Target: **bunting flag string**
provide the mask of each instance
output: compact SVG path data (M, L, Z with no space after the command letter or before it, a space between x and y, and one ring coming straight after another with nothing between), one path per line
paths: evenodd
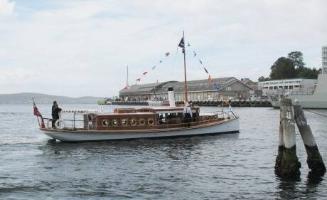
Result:
M150 70L145 71L136 79L136 83L141 81L144 77L150 73L150 71L151 71L155 70L158 66L165 62L168 57L171 57L171 52L166 52L165 54L164 52L163 58L159 60L158 64L152 66ZM200 67L208 76L208 81L210 85L212 83L212 79L211 75L208 70L204 65L203 63L204 63L202 59L198 57L200 56L199 55L194 49L193 52L193 58L198 59L199 64L200 62ZM190 47L191 47L191 45L188 41L187 44L184 40L184 38L182 38L178 44L177 48L177 52L176 53L178 52L178 47L182 48L183 51L182 52L184 53L185 46Z
M170 52L166 52L165 54L164 52L164 56L163 58L159 60L158 64L152 66L151 69L152 71L156 69L158 66L159 65L163 63L171 54ZM141 82L142 79L146 77L145 76L150 72L148 71L144 71L142 74L142 76L136 79L136 82Z
M208 76L208 81L210 85L212 83L212 79L210 74L206 67L203 65L203 63L202 59L198 59L199 63L200 63L201 67ZM198 57L198 55L196 51L194 49L193 51L193 55L194 59L196 57Z

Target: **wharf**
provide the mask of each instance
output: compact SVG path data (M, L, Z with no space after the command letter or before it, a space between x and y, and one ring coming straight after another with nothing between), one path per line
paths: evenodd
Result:
M268 101L250 101L241 100L237 101L231 101L231 106L234 107L272 107L271 103ZM228 102L224 101L192 101L193 105L204 106L216 106L220 105L224 106L228 106ZM145 101L114 101L113 100L112 105L147 105L149 104ZM176 105L180 105L184 103L182 101L178 101L177 100Z

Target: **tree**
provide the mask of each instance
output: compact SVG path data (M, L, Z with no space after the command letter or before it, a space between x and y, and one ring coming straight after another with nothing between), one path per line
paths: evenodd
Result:
M294 51L289 53L287 58L285 57L281 57L275 61L275 62L271 67L270 79L263 76L259 77L258 81L263 81L281 79L299 78L303 78L316 79L321 69L319 69L313 68L313 69L305 67L305 64L303 60L303 56L302 52L298 51Z
M270 79L272 80L281 79L285 79L296 78L297 74L296 75L296 70L293 62L291 59L284 57L280 57L271 67Z
M292 51L294 52L290 52L288 55L288 58L293 62L294 66L298 69L298 68L302 68L305 67L305 63L303 61L303 56L302 52L298 51Z
M317 79L319 72L320 71L315 68L311 69L306 67L304 67L302 68L297 69L297 76L298 78L302 78Z
M271 78L262 76L258 78L259 83L260 82L267 81L271 80L269 79Z

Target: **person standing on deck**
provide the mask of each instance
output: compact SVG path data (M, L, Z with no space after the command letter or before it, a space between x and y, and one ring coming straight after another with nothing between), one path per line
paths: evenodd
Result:
M188 122L187 123L192 121L192 116L193 118L192 114L191 105L187 103L186 103L184 108L183 111L184 118L184 122ZM189 127L189 124L188 125Z
M55 123L59 118L59 111L60 113L62 109L58 107L58 105L56 101L54 101L52 107L52 128L55 128Z

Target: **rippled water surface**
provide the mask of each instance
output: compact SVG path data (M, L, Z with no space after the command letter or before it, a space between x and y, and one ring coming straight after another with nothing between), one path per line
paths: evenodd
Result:
M279 110L274 110L270 108L234 108L240 117L241 130L239 134L233 134L172 139L148 139L124 141L105 142L72 143L52 142L37 129L37 122L32 114L32 109L30 105L0 105L0 199L298 199L327 199L327 182L325 177L318 179L308 179L308 168L306 164L306 154L300 136L297 134L297 153L302 164L300 181L284 181L276 177L274 173L274 167L278 144ZM314 113L310 111L305 112L314 134L323 158L327 162L327 111L315 109ZM67 109L74 107L96 109L97 105L61 105ZM39 110L49 116L51 105L40 105ZM201 108L205 111L213 111L215 108ZM112 106L104 109L112 109Z

